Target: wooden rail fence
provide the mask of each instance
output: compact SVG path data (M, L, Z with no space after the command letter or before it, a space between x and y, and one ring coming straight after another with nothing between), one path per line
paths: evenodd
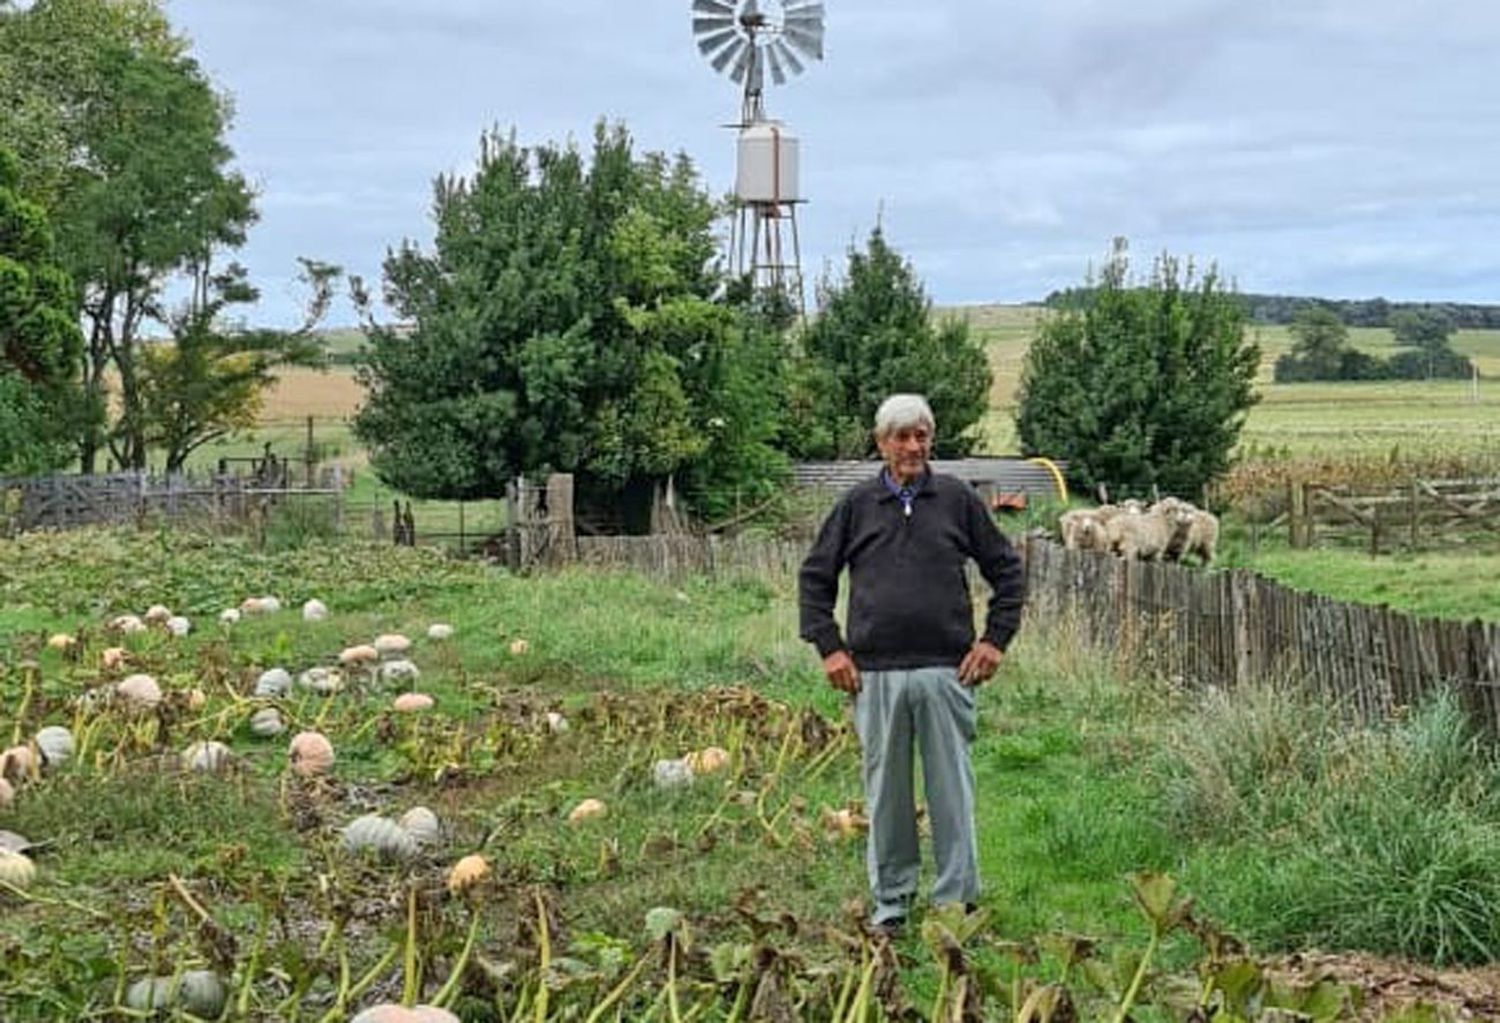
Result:
M1311 547L1319 537L1345 539L1352 535L1366 541L1373 554L1400 544L1416 550L1444 537L1481 531L1500 538L1500 479L1411 480L1404 484L1371 491L1356 492L1347 487L1302 483L1291 484L1288 519L1290 545L1295 548Z

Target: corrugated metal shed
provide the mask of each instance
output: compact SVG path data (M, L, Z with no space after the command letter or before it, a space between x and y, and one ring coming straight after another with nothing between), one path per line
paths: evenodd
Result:
M959 460L935 460L930 463L935 472L960 478L988 493L1028 494L1041 498L1056 498L1060 496L1056 477L1047 464L1019 458L970 458ZM793 466L793 479L799 487L828 489L841 491L872 477L879 471L881 463L876 460L802 463ZM1066 472L1066 463L1055 463L1059 472Z

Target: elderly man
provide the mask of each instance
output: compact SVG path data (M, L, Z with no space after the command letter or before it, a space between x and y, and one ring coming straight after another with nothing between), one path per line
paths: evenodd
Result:
M902 928L917 886L920 857L913 783L913 743L920 747L936 864L932 902L975 905L980 891L974 821L974 779L969 754L976 721L974 688L993 675L1019 625L1025 582L1018 556L994 523L980 497L963 481L932 473L928 464L936 427L929 405L920 395L898 394L887 399L878 409L873 433L885 464L879 475L845 493L825 522L799 573L801 637L815 645L831 685L853 696L856 726L862 746L865 796L870 822L866 864L875 905L871 923L891 933ZM965 568L972 557L992 590L983 634L976 639ZM834 616L840 573L847 566L850 576L846 640Z

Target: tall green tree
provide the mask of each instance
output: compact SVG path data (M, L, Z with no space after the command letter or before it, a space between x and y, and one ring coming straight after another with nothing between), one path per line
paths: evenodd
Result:
M1274 368L1274 379L1279 383L1315 381L1378 379L1388 374L1388 367L1376 358L1354 348L1349 339L1349 330L1336 308L1328 303L1311 303L1303 306L1294 314L1289 329L1293 342L1292 350L1277 357Z
M626 129L600 124L587 157L574 146L521 147L512 136L484 135L477 169L471 177L441 177L435 187L436 238L431 253L407 242L385 262L385 299L412 329L400 332L372 324L362 375L370 394L354 425L383 480L411 494L450 498L497 496L515 475L569 470L597 493L622 495L677 474L693 475L706 487L738 472L757 480L776 460L762 421L767 412L737 396L745 387L759 387L762 404L779 410L777 361L765 354L779 342L749 328L743 313L712 300L722 281L714 268L716 205L703 191L688 159L635 153Z
M278 369L288 366L324 367L327 355L314 332L332 299L332 286L342 272L339 268L303 259L302 281L312 289L305 322L298 330L242 329L229 324L227 314L233 307L254 302L259 297L244 268L235 262L217 274L206 264L196 270L190 303L170 318L171 339L142 347L139 358L140 421L146 444L163 454L167 474L182 472L188 457L204 444L256 425L266 391L275 383Z
M1204 485L1226 469L1246 414L1257 398L1251 386L1261 357L1257 346L1246 338L1244 311L1236 295L1225 289L1214 268L1201 275L1166 254L1156 260L1149 281L1131 281L1126 243L1119 238L1098 282L1092 283L1079 307L1051 314L1042 323L1025 359L1015 421L1024 454L1066 459L1071 477L1086 485L1107 484L1113 494L1146 493L1154 486L1168 493L1196 496Z
M1455 327L1452 317L1438 309L1404 309L1391 315L1390 321L1394 342L1398 347L1409 347L1431 352L1448 350Z
M794 455L806 458L861 458L875 452L871 424L879 404L893 392L916 392L926 395L938 425L935 452L940 458L962 457L977 443L971 431L986 411L992 375L983 349L960 318L934 324L931 303L912 266L889 244L877 226L863 250L850 249L845 276L820 284L819 311L801 337L802 356L795 369L793 426L787 441Z
M82 412L81 395L76 384L84 344L74 315L73 286L56 258L54 239L43 208L19 194L20 164L12 152L0 147L0 474L26 474L53 470L70 460L73 431Z
M97 412L106 406L106 381L113 370L120 414L107 433L88 429L79 444L82 468L91 472L105 443L120 466L144 468L149 450L141 378L142 328L170 321L162 296L171 280L189 278L218 251L239 247L256 216L251 188L231 164L234 156L225 141L231 109L171 29L158 3L145 0L39 0L26 11L7 10L0 20L0 49L11 79L27 83L13 102L19 113L7 131L35 164L38 189L48 197L64 263L79 289L88 347L83 367L84 391Z

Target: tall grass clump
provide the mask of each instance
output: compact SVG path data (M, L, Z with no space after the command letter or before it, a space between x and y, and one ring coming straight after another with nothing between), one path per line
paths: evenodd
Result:
M1263 943L1286 948L1316 946L1403 955L1440 964L1491 962L1500 948L1500 764L1476 734L1453 692L1438 692L1405 715L1379 725L1359 725L1328 702L1284 686L1262 685L1227 694L1206 695L1164 756L1169 823L1179 835L1201 842L1191 859L1192 882L1212 911Z

